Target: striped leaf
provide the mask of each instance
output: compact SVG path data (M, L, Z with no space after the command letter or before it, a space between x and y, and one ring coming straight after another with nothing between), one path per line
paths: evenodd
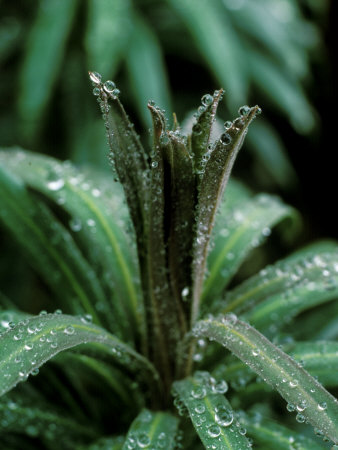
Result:
M338 444L338 401L317 381L295 361L248 324L237 319L234 314L229 314L219 320L213 319L199 321L195 326L193 332L196 337L207 337L223 345L246 364L269 384L280 393L283 398L298 411L297 418L298 422L309 422L331 440Z
M81 318L59 314L47 314L26 319L18 323L0 336L0 394L2 395L14 387L18 382L26 380L29 374L35 373L39 367L61 351L86 343L95 343L111 348L111 353L118 363L126 366L130 369L144 371L144 375L157 378L157 374L151 363L117 338L103 329L88 322L85 317Z
M154 448L164 448L170 450L175 448L176 440L176 436L178 429L178 419L169 413L165 412L152 412L145 409L138 415L131 425L124 444L122 448L125 450L132 448L136 450L149 447Z
M203 300L208 304L214 298L220 295L250 251L262 243L271 234L271 228L280 222L288 218L292 218L295 226L297 217L296 211L292 208L284 204L279 198L264 194L260 194L252 198L234 205L233 209L229 211L227 204L220 210L220 215L217 219L214 235L214 245L208 258L208 262L209 274L204 283L203 296Z
M92 268L95 272L94 277L100 278L100 284L104 287L106 299L98 303L97 308L113 322L114 318L118 318L119 328L123 330L124 335L130 337L130 330L138 331L142 329L142 310L139 304L139 293L137 289L138 272L136 262L135 250L131 244L125 230L130 228L120 186L112 181L111 176L86 170L78 170L68 162L62 163L50 157L12 149L14 150L0 152L0 165L7 171L21 179L28 187L33 188L50 199L69 214L69 230L89 261ZM116 300L123 298L123 302Z
M187 412L201 440L206 448L212 448L216 450L241 450L252 447L245 436L245 430L241 429L237 426L237 422L234 418L234 413L229 403L226 399L223 394L226 390L226 384L222 383L218 383L206 372L196 372L194 376L180 381L176 381L173 385L173 392L176 397L175 402L181 416Z

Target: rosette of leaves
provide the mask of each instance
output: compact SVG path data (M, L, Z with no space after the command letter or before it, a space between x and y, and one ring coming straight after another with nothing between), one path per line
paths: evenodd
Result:
M337 333L337 304L333 302L338 292L338 253L336 244L330 241L317 243L267 267L256 275L229 289L229 283L250 251L261 243L279 222L289 221L288 232L297 221L296 212L277 198L264 194L254 196L239 183L229 182L229 176L250 124L260 111L259 106L239 108L239 118L225 123L225 130L215 140L212 133L217 107L223 95L222 90L203 96L191 132L184 136L175 115L171 130L162 111L151 101L148 106L153 123L151 150L144 149L119 99L119 91L112 81L102 82L99 73L89 73L105 124L116 183L106 174L76 168L71 163L17 149L5 150L0 153L0 218L6 234L14 238L23 254L44 283L54 312L41 311L35 315L34 291L24 290L25 298L13 301L2 294L0 350L0 409L1 447L8 449L30 448L63 449L212 449L278 448L319 449L338 443L338 402L325 388L337 389L338 347L334 339ZM285 407L296 414L296 421L290 419ZM311 424L319 438L308 433Z

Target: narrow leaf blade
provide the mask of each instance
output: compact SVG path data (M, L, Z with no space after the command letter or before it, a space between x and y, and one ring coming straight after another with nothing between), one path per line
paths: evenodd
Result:
M157 377L156 372L151 363L113 335L81 318L59 314L49 314L42 316L35 316L20 322L13 328L1 335L0 340L0 396L15 387L18 382L26 380L29 374L61 351L86 343L97 343L111 348L113 357L121 364L135 370L143 370L152 376Z
M180 381L176 381L173 386L173 393L178 396L177 406L183 415L182 403L187 410L191 420L201 440L206 448L212 448L222 450L239 450L251 448L249 442L239 428L235 426L234 413L229 403L221 393L217 392L217 386L210 384L210 375L206 372L196 372L194 376Z
M338 444L338 401L328 392L296 362L248 324L237 319L234 314L225 315L222 320L207 320L199 321L195 326L193 332L196 337L204 336L214 340L226 347L276 390L288 403L298 407L299 415L310 422L313 426L321 430L324 435Z

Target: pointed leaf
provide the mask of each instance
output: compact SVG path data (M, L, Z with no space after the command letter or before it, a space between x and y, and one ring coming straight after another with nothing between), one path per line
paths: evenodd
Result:
M88 64L89 68L98 68L103 75L108 78L114 76L118 68L127 46L132 30L131 13L132 9L130 0L101 0L98 2L94 0L89 0L88 5L88 22L85 39L85 45L87 50Z
M182 415L186 409L195 428L201 440L206 448L210 448L222 450L230 449L241 450L251 447L243 432L237 426L231 406L223 394L227 388L225 383L212 384L208 372L196 372L194 377L187 378L181 381L176 381L173 385L173 392L178 398L174 401Z
M148 410L143 410L135 419L132 424L127 435L123 448L123 450L127 450L131 448L139 449L148 447L159 448L164 448L170 450L175 448L176 441L175 439L178 429L178 419L169 413L165 412L152 412Z
M36 19L30 31L27 39L23 65L20 71L18 102L18 107L21 120L21 125L27 138L32 139L41 126L43 113L53 92L53 87L59 73L67 39L78 4L77 0L70 0L66 2L48 2L48 4L39 4Z
M220 320L205 320L197 322L193 330L195 337L207 337L216 341L228 349L244 362L255 372L280 393L285 400L299 410L298 420L307 420L315 427L321 430L326 437L338 444L338 401L327 391L295 361L248 324L237 319L233 313L225 316Z
M272 227L284 220L289 218L293 219L292 227L296 228L298 224L296 211L292 208L284 204L279 198L264 194L260 194L255 197L237 204L229 211L226 202L220 213L214 231L214 245L208 258L209 274L204 284L203 293L203 301L209 304L211 299L220 295L250 251L259 245L270 235Z
M246 107L241 118L236 119L227 132L221 135L220 139L216 142L208 160L200 185L198 201L198 213L196 219L197 224L196 237L193 253L193 295L191 319L193 323L197 318L199 313L199 306L205 269L210 237L218 207L221 202L235 159L244 141L249 126L252 121L261 110L256 106L252 108Z
M21 179L24 183L40 192L55 202L71 216L69 223L70 230L85 252L89 252L87 257L105 289L106 295L110 297L114 295L114 301L108 304L107 300L98 304L104 314L108 316L111 324L118 322L120 328L124 329L125 334L130 337L131 324L138 323L138 329L142 331L142 311L139 304L139 296L136 286L138 274L135 251L124 231L130 227L127 218L127 212L122 200L122 191L117 183L113 183L111 175L84 170L78 170L68 162L62 163L52 158L45 156L14 149L0 152L0 165ZM115 300L123 298L123 302Z
M145 375L156 377L156 372L151 363L115 337L101 328L94 325L82 318L57 314L49 314L41 316L36 316L20 322L13 328L1 335L0 340L0 391L1 395L13 388L18 382L26 380L27 376L59 352L81 344L93 342L110 347L113 355L121 365L125 365L134 370L143 370Z
M150 126L149 116L146 112L145 106L151 99L170 115L171 107L170 91L167 78L168 78L163 54L162 53L161 45L151 26L138 14L134 10L133 17L133 30L126 54L126 65L130 81L130 87L141 118L146 126Z

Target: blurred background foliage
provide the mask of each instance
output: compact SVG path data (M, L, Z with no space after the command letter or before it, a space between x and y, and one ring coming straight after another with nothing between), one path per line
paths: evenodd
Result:
M198 105L203 94L223 86L226 92L219 116L224 120L235 118L239 105L259 103L265 116L254 124L248 136L247 151L242 152L234 172L257 190L263 189L278 193L312 217L307 232L311 235L336 232L324 199L330 195L329 180L333 170L330 164L330 140L334 135L334 123L331 118L335 107L332 83L334 69L330 60L332 37L334 1L323 0L30 0L13 2L1 0L0 53L1 74L0 97L0 146L15 145L79 163L88 163L107 168L106 157L107 151L104 130L90 87L87 70L102 72L103 78L114 80L121 91L121 99L145 141L150 122L146 104L150 98L167 111L169 118L174 110L182 122Z

